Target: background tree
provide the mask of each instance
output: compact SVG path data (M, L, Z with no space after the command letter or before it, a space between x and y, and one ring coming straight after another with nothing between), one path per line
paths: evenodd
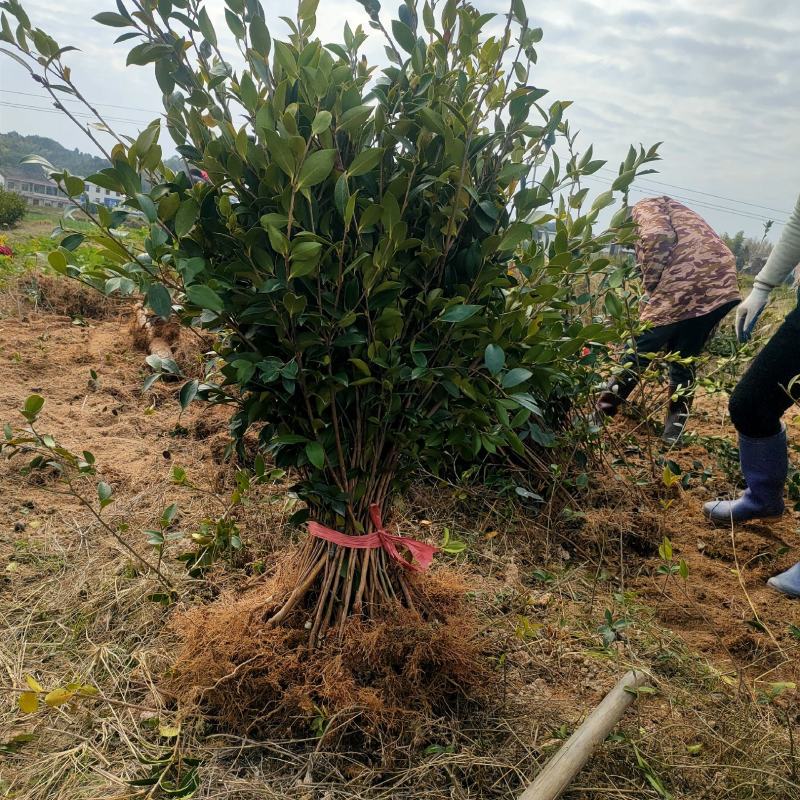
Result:
M739 231L732 237L725 232L721 237L735 257L737 270L756 275L768 258L773 246L766 238L772 226L772 220L765 224L763 233L760 239L745 236L743 231Z
M24 197L15 192L0 187L0 225L5 226L13 226L23 219L27 210L27 203Z

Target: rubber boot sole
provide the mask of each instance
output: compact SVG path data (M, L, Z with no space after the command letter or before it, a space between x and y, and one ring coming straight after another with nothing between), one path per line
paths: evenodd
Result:
M707 520L715 527L728 527L732 524L739 526L754 523L763 524L777 522L783 519L785 512L776 516L753 517L742 521L732 521L730 518L726 520L721 520L715 519L708 514L704 514Z

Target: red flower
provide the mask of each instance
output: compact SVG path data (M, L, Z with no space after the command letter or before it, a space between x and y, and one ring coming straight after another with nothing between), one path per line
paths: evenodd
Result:
M591 349L588 347L583 347L582 351L581 352L581 357L585 357L591 354Z
M12 257L13 255L13 251L10 246L4 245L0 245L0 255Z

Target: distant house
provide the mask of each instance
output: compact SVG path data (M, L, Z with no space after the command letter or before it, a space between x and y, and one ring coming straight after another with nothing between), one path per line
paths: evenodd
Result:
M0 182L6 190L13 191L25 198L29 206L38 207L49 207L63 209L69 206L70 202L59 190L57 184L45 177L32 177L23 173L6 170L0 177Z
M94 184L86 184L87 191L84 195L84 201L97 206L104 205L109 208L113 208L120 204L124 200L124 196L115 191L100 187Z
M35 177L22 173L10 171L5 171L0 177L0 185L23 196L31 207L50 207L62 210L67 208L72 204L69 200L58 188L56 183L45 177ZM107 189L91 184L86 184L87 189L81 199L82 203L89 203L97 206L102 205L112 208L120 204L124 199L122 195L115 191Z

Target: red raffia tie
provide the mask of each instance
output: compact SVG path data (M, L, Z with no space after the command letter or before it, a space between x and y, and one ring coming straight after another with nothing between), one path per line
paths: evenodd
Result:
M370 504L369 512L375 529L371 534L361 535L351 535L333 530L313 521L308 523L309 533L313 536L347 548L356 549L372 549L383 548L389 557L406 569L416 572L423 572L429 567L438 548L414 539L389 533L383 526L379 507L375 504ZM410 561L400 554L398 546L406 548L413 557Z

